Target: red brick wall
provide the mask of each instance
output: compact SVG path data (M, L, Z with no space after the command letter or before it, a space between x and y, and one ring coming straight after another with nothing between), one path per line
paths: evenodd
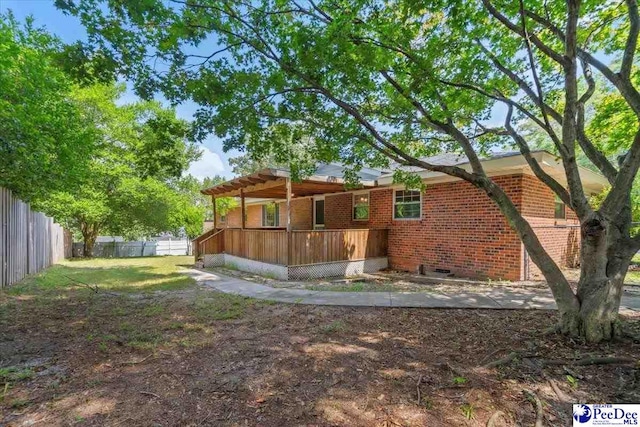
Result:
M241 211L239 207L230 210L227 212L226 219L223 223L220 219L220 215L221 214L217 213L216 218L216 228L237 228L241 227Z
M579 251L580 245L580 233L579 222L574 212L569 208L565 207L566 219L555 219L555 196L551 189L533 176L525 175L523 185L523 215L528 220L545 249L554 260L561 268L568 267L575 267L579 265L580 257ZM540 271L526 254L526 263L522 278L537 279L543 278Z
M519 279L520 273L521 254L520 243L493 202L480 190L464 181L429 185L423 197L422 220L392 220L389 239L390 262L393 267L417 272L421 263L427 270L444 269L461 276ZM497 177L496 182L519 204L521 190L519 176Z
M293 230L308 230L312 229L312 224L313 206L311 198L302 198L298 199L292 199L291 204L291 226ZM282 210L286 212L286 202L281 208ZM283 224L286 227L286 213Z
M349 228L389 228L389 260L392 268L416 272L422 263L427 270L446 269L458 275L512 279L520 279L521 248L519 240L511 230L497 208L484 193L464 181L429 185L422 199L423 214L421 220L393 220L393 189L374 190L370 191L370 217L368 221L352 220L352 194L340 194L325 197L326 229ZM496 177L496 180L519 205L521 198L521 176Z
M389 228L389 251L390 263L393 268L416 272L422 263L427 270L444 269L459 275L500 279L520 280L525 277L525 256L530 279L540 277L538 269L524 253L522 245L516 234L511 230L499 209L484 193L466 182L454 182L429 185L423 197L423 215L421 220L392 220L393 189L371 190L370 195L370 218L366 221L352 220L352 194L342 193L325 197L326 219L326 229L349 228ZM531 175L512 175L494 178L530 222L545 248L561 267L576 265L579 261L579 230L574 212L567 208L565 220L554 220L555 199L551 190Z
M312 207L311 200L307 199L293 199L291 202L291 219L292 229L297 230L311 229L311 212ZM255 205L247 204L245 207L246 217L246 228L262 228L262 205ZM221 222L219 214L217 217L217 228L238 228L242 226L241 219L241 208L238 206L228 212L227 217L225 222ZM280 223L279 227L283 228L286 227L286 201L278 202L279 206L279 219Z
M341 193L333 195L327 195L325 198L325 226L327 229L354 228L386 228L391 226L392 222L392 211L393 207L391 203L393 190L388 188L372 190L369 193L369 220L353 220L353 193Z

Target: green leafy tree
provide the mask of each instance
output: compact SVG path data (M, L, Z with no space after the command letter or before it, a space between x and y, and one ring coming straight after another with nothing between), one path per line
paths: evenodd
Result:
M96 139L94 143L98 148L89 166L87 177L70 190L53 192L45 199L39 201L36 206L53 216L71 229L80 232L84 242L84 256L90 256L96 239L101 232L133 238L169 231L176 233L184 232L189 235L197 234L195 229L202 226L204 211L191 203L190 199L170 185L170 180L179 178L191 161L197 159L200 153L190 138L190 128L188 123L175 117L173 110L163 108L156 102L142 102L120 105L116 102L125 89L121 86L96 84L76 89L73 100L80 105L87 121L93 123Z
M202 213L203 218L209 219L213 218L213 206L211 196L202 194L201 190L215 186L225 181L225 179L219 176L211 177L205 177L202 181L190 175L187 175L177 180L173 183L173 187L184 197L188 204ZM226 215L230 210L238 206L236 199L228 197L229 198L216 198L216 212L222 215ZM194 224L187 232L188 237L193 239L202 233L203 229L203 222L202 219L198 225Z
M275 126L267 131L271 140L267 139L264 135L257 138L249 135L245 138L246 146L233 146L237 148L246 148L249 152L228 160L234 174L241 176L249 175L267 168L282 168L287 169L291 172L294 179L298 179L303 175L313 173L317 162L316 147L312 139L302 132L292 132L290 127Z
M213 131L225 140L225 148L246 148L255 158L270 152L282 152L280 141L299 141L302 134L311 140L316 160L342 161L357 168L363 165L388 166L390 161L442 173L467 181L484 192L496 204L546 278L559 308L559 331L595 342L610 339L619 333L618 313L623 283L632 256L640 249L640 237L631 231L631 189L640 164L640 93L635 82L640 21L637 1L605 2L594 0L555 2L532 0L377 1L373 0L307 2L260 0L254 2L219 0L120 2L89 0L58 0L58 6L82 19L94 44L117 60L144 96L161 91L175 103L189 98L202 106L196 118L201 132ZM581 223L581 275L576 293L509 196L485 173L480 156L499 144L517 146L538 178L575 211ZM585 113L593 106L594 74L601 76L630 113L629 132L618 132L619 123L607 132L629 135L628 152L618 164L606 157L586 128ZM561 181L547 174L530 153L530 146L515 125L525 116L548 134L564 165L565 175ZM583 189L576 159L578 147L612 185L600 207L593 209ZM469 158L470 170L454 166L431 164L421 158L443 150L463 152ZM488 127L486 119L502 106L503 126ZM597 58L604 51L619 60L620 67L609 67ZM154 59L169 64L166 69L155 69Z
M94 145L96 129L88 123L71 97L74 87L74 81L56 65L53 57L60 48L60 42L41 29L34 28L30 19L22 26L9 14L0 14L0 185L11 189L23 200L30 201L48 196L49 192L71 188L84 178L90 158L95 149Z
M238 176L244 176L249 175L266 168L274 168L280 166L273 158L273 156L264 156L259 159L253 159L250 155L247 154L228 159L231 167L233 173Z

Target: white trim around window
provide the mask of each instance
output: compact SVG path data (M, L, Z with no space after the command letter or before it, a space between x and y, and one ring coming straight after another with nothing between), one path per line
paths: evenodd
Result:
M272 228L279 227L279 219L280 214L279 209L280 207L278 203L270 202L262 205L262 228Z
M352 220L357 221L368 221L370 218L370 191L361 191L352 193Z
M395 189L393 193L393 220L422 220L422 192L418 190ZM401 208L407 211L407 216L398 216L397 213L400 209L396 208ZM418 205L418 209L416 213L416 205ZM418 216L415 216L417 212Z

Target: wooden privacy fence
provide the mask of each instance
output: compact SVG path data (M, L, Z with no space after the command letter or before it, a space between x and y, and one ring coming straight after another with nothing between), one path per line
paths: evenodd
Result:
M267 263L292 266L342 261L352 261L387 256L388 229L352 229L305 231L298 230L289 232L282 230L223 229L209 232L194 241L194 254L198 257L205 254L224 253Z
M39 212L32 211L29 205L14 197L10 190L0 187L0 287L6 287L21 280L28 274L34 274L63 259L71 257L72 246L70 233L54 222L53 219Z

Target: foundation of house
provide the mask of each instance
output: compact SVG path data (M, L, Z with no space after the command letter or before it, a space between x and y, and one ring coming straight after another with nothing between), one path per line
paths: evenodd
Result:
M388 257L369 258L360 260L338 261L312 264L287 266L267 263L222 253L216 254L206 254L203 259L205 268L216 267L226 267L257 274L267 277L282 280L304 280L328 277L349 277L367 273L374 273L388 267Z

